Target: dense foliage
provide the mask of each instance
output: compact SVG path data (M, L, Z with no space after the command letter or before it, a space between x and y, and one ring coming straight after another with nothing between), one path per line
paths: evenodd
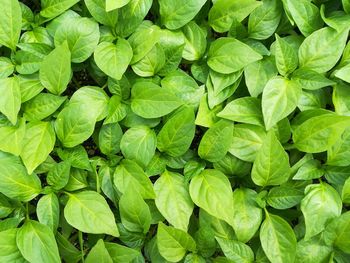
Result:
M350 262L350 167L350 45L348 38L350 27L350 0L83 0L0 0L0 182L0 263L56 263L60 262L115 263L139 262L234 263L307 263Z

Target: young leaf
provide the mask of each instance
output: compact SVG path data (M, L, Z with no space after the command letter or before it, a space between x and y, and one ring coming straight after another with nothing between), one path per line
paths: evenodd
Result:
M189 193L188 186L185 181L185 178L179 174L167 171L165 171L155 183L154 186L154 190L156 195L155 202L156 205L161 214L165 217L166 220L176 228L186 231L188 227L189 221L193 211L194 206Z
M144 199L154 199L155 196L152 183L148 177L144 172L141 167L137 165L138 164L133 161L125 159L117 167L114 174L114 183L115 185L121 193L125 193L126 189L131 188L140 193Z
M188 251L194 252L196 248L196 244L192 237L187 233L181 230L172 227L166 226L161 221L158 225L157 240L157 244L160 254L167 260L173 262L177 262L181 260L185 255L187 250Z
M260 238L263 249L268 259L272 262L278 262L293 263L295 259L297 242L294 232L290 225L282 218L278 216L272 214L266 213L266 217L264 221L261 226L260 233Z
M211 45L208 54L208 66L215 71L225 74L229 74L239 70L248 65L263 58L261 55L252 49L252 48L236 39L227 37L223 37L214 41Z
M155 153L157 141L156 135L153 130L149 129L148 127L142 126L133 127L128 130L121 138L120 147L123 154L127 159L134 160L143 167L145 167L148 165Z
M21 106L21 94L19 81L17 77L10 77L12 78L8 78L0 79L0 112L4 114L13 125L16 125L17 121L17 116Z
M168 0L159 0L159 6L160 10L159 10L162 22L168 29L174 30L180 28L192 20L199 11L206 1L204 0L197 0L190 2L183 0L179 0L175 2Z
M339 216L341 213L342 206L342 202L340 197L337 191L331 186L325 183L317 184L309 185L305 190L306 195L301 202L301 210L304 216L305 220L306 233L304 238L307 240L323 231L328 221Z
M298 56L297 52L292 45L289 44L284 38L280 38L277 34L275 34L276 40L275 49L275 53L276 65L279 72L282 76L287 76L291 73L297 68L298 64Z
M24 262L26 261L23 257L20 251L17 246L16 242L16 238L18 230L19 229L13 228L0 232L0 261L5 262Z
M129 64L133 56L133 52L129 42L124 39L119 38L116 44L111 43L107 42L103 42L98 45L94 52L94 58L97 65L105 74L117 80L121 79Z
M130 188L124 192L119 201L119 207L121 219L122 224L130 231L135 232L147 233L150 227L151 219L151 214L150 210L148 206L139 193L134 193L132 189Z
M274 33L277 28L281 18L282 4L279 0L264 0L262 5L258 7L250 14L248 22L248 29L249 37L252 38L261 40L269 38Z
M241 0L216 0L212 8L209 10L208 19L210 26L217 32L222 33L228 31L233 21L236 20L240 22L246 18L254 9L261 5L261 3L257 1L253 0L249 0L245 1Z
M238 241L225 239L216 237L216 239L218 242L224 254L228 259L238 263L249 262L253 262L254 258L254 254L251 248L247 245L243 243Z
M133 86L132 90L132 94L131 107L133 112L142 117L147 118L155 118L163 116L168 114L183 104L179 100L174 94L167 90L149 82L138 82Z
M113 261L106 248L104 243L102 239L99 239L92 249L90 251L86 259L85 260L86 263L93 263L99 261L97 262L106 263L113 263Z
M231 212L233 207L232 190L231 185L229 181L225 175L219 171L211 169L212 170L204 170L199 174L193 177L190 183L189 191L191 198L196 205L203 209L211 215L218 218L223 220L232 225L232 220L233 216Z
M42 85L49 91L54 94L59 95L63 93L66 89L71 77L72 72L71 67L71 55L68 46L67 42L63 42L60 46L58 46L48 55L44 59L41 64L39 74L40 80Z
M0 0L0 6L2 6L3 15L0 18L0 45L3 45L15 51L16 49L16 44L18 43L21 31L22 19L21 8L18 0Z
M47 226L54 232L56 231L59 223L60 211L59 201L56 195L56 194L53 193L42 196L39 200L37 206L37 211L36 209L38 219L40 223Z
M283 148L273 131L270 131L267 135L261 147L258 152L252 168L252 179L255 184L260 186L273 185L277 185L281 184L285 182L289 179L290 170L289 159L288 155Z
M71 194L69 194L69 199L64 209L64 216L68 223L72 226L81 231L86 233L101 234L108 234L117 237L119 236L119 232L115 220L115 218L106 201L101 195L96 192L92 191L82 191L82 192ZM101 222L105 222L102 225Z
M234 100L227 104L223 110L217 114L217 116L226 119L233 121L250 124L263 126L263 120L261 108L261 103L259 99L252 97L243 97Z
M44 162L54 147L56 139L54 130L50 122L35 122L27 125L26 128L25 136L23 140L23 147L20 155L23 162L26 167L29 174L30 174L43 162Z
M170 155L175 157L183 155L190 147L195 134L195 118L194 113L192 108L188 107L183 107L185 108L180 109L169 118L160 131L157 136L157 147L159 151L164 152Z
M296 83L287 79L281 77L277 77L269 80L265 87L263 91L262 100L262 110L266 129L269 130L279 121L286 117L293 112L297 105L299 99L301 95L301 87Z
M48 262L53 263L57 263L61 262L57 245L53 232L50 228L36 221L31 220L27 220L21 228L19 228L16 239L16 242L19 249L24 258L30 262L46 263Z
M232 212L233 214L233 222L232 226L234 229L238 240L245 243L251 239L257 231L261 223L262 219L262 210L258 206L255 201L257 197L257 193L253 190L245 188L240 189L236 189L233 193L233 204L234 204Z
M300 67L310 69L315 71L319 73L323 73L331 69L339 60L346 43L348 33L346 30L339 32L329 27L325 27L314 32L304 40L299 49L299 57Z
M213 162L219 161L221 159L225 156L231 144L231 140L233 131L233 123L225 120L221 120L215 124L206 131L201 140L198 149L198 155L203 159Z
M26 202L31 200L37 196L41 191L41 183L39 178L34 174L28 175L26 169L21 162L19 158L7 153L0 152L0 171L1 169L0 178L0 192L8 197L22 201Z

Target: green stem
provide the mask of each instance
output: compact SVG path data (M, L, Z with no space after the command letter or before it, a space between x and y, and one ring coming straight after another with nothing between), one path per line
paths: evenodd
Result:
M93 170L95 171L96 183L96 192L99 193L101 192L100 187L101 189L99 178L99 176L96 170L96 168Z
M78 236L80 247L81 255L81 259L83 263L85 262L84 257L84 242L83 238L82 233L81 231L78 232Z
M75 78L74 76L72 79L72 80L75 85L79 88L82 86L79 84L79 83Z
M26 219L29 220L30 219L29 212L29 204L27 201L26 206Z

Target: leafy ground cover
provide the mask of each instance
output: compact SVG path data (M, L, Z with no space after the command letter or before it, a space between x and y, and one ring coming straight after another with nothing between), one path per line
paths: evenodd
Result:
M348 39L350 24L350 0L344 0L157 0L25 0L0 0L0 263L78 263L175 262L198 263L247 263L251 262L294 263L350 263L350 80L350 46Z

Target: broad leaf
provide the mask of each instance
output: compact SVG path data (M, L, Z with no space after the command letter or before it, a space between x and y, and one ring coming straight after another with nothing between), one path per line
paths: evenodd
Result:
M69 194L69 199L64 209L64 216L68 223L77 229L81 231L86 233L101 234L108 234L114 236L119 236L119 232L116 224L114 216L107 203L105 199L99 194L93 191L82 191L82 192L71 194ZM101 222L105 222L102 225Z

